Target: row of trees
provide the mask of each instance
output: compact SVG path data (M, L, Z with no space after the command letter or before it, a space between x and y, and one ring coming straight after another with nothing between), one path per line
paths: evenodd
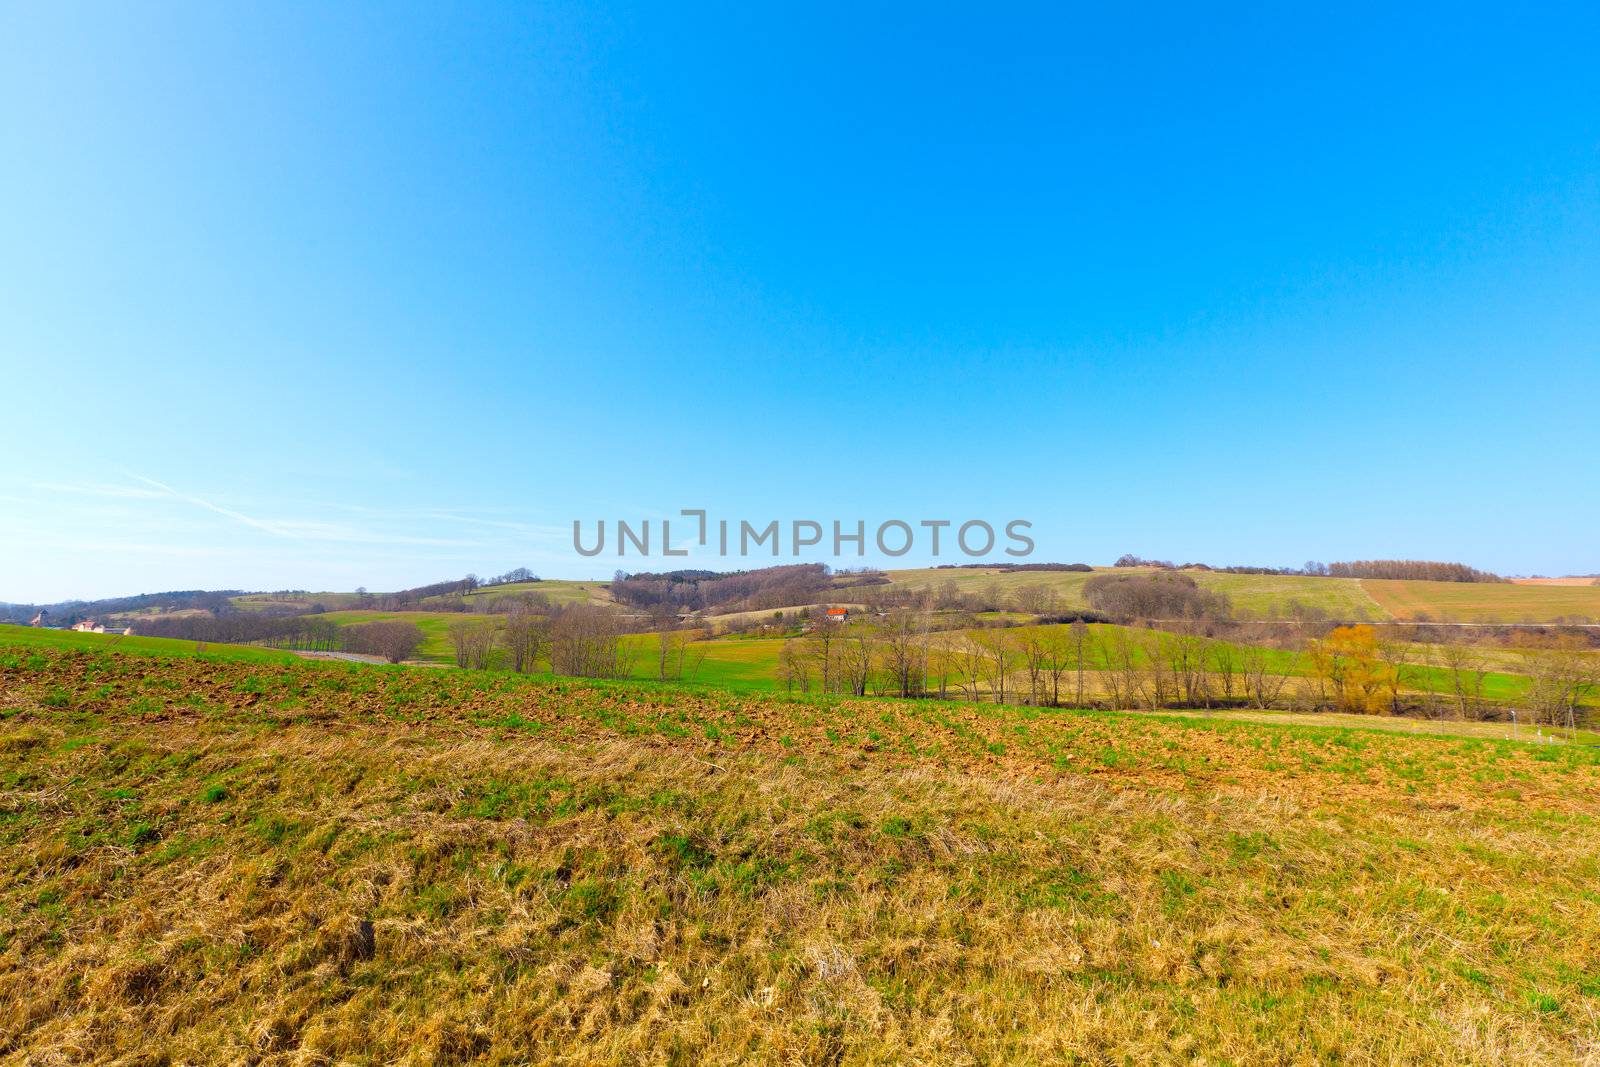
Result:
M981 628L957 632L932 630L930 616L905 610L875 624L828 625L784 643L776 675L788 692L925 697L1033 704L1138 708L1240 706L1478 718L1518 714L1525 723L1578 725L1588 699L1600 689L1600 660L1581 637L1542 637L1508 653L1515 659L1497 665L1496 652L1457 642L1419 644L1380 635L1371 625L1324 627L1312 633L1281 631L1273 644L1243 643L1216 636L1210 623L1197 622L1166 630L1084 625ZM1493 700L1486 691L1497 667L1528 679L1517 693L1513 682L1498 681Z
M398 620L376 621L344 627L345 650L358 653L381 656L391 663L399 663L415 657L425 638L423 631L414 623Z
M278 615L263 613L234 611L215 615L205 614L162 615L138 619L133 626L139 635L214 643L256 644L285 649L327 651L345 648L346 633L334 623L315 615Z
M1309 561L1300 568L1281 568L1254 566L1234 566L1216 567L1199 563L1187 563L1180 566L1165 560L1147 559L1134 554L1124 554L1114 562L1116 568L1153 568L1165 570L1200 570L1242 574L1417 580L1457 582L1502 582L1506 580L1495 574L1455 562L1415 560L1364 560L1327 563Z
M1506 580L1498 575L1455 562L1407 560L1364 560L1330 563L1327 567L1327 576L1350 578L1417 580L1469 583L1498 583Z
M1115 707L1215 706L1220 703L1250 703L1263 708L1277 704L1286 683L1284 653L1259 646L1239 646L1192 631L1182 633L1114 627L1092 627L1079 620L1066 626L996 627L957 632L930 630L927 617L902 611L880 625L826 626L784 643L777 674L788 692L886 695L1021 703L1048 706L1106 704Z

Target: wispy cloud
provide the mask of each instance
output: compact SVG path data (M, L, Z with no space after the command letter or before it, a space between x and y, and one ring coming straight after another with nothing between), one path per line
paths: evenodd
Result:
M65 483L37 483L31 483L32 488L53 493L86 496L110 499L162 499L170 494L151 488L142 488L133 486L97 483L69 484Z
M136 479L170 497L230 518L247 526L280 536L301 540L308 539L303 531L293 529L289 524L256 518L217 504L195 495L182 492L160 481L138 474L130 474Z
M460 548L484 548L478 541L394 533L390 531L371 530L349 525L301 519L264 518L248 514L193 493L180 490L156 479L130 472L130 476L171 498L225 517L246 526L276 536L301 542L326 542Z

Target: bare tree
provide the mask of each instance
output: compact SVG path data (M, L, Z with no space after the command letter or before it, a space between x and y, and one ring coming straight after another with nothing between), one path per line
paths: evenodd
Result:
M940 636L930 640L928 651L928 668L930 677L936 683L938 699L948 699L950 682L956 671L957 652L948 637Z
M1580 707L1586 695L1600 684L1600 664L1583 643L1573 639L1556 638L1543 641L1524 652L1529 685L1525 700L1532 722L1564 726L1575 732L1580 716Z
M1020 586L1015 590L1014 597L1015 604L1021 612L1037 615L1045 615L1055 611L1059 601L1056 591L1044 583L1029 583Z
M611 611L593 605L577 604L565 608L554 618L551 629L550 650L552 669L555 673L582 677L621 678L630 676L638 650L636 645L624 641L621 620Z
M1163 640L1161 649L1171 676L1173 694L1187 707L1210 707L1210 688L1206 670L1208 648L1206 639L1187 625L1182 630L1167 635Z
M873 677L875 665L874 648L867 625L857 624L852 626L841 642L838 655L840 680L846 691L854 696L864 696Z
M1475 707L1481 699L1483 681L1486 673L1485 661L1477 649L1463 642L1445 641L1438 646L1437 653L1440 662L1448 673L1452 693L1455 699L1458 719L1464 721L1468 718L1469 707Z
M836 658L836 647L840 642L839 630L841 625L824 616L818 621L811 637L808 642L810 654L820 681L820 688L823 693L834 692L837 672Z
M1254 645L1240 647L1240 666L1247 695L1256 708L1266 709L1276 706L1280 700L1290 676L1298 664L1299 658L1298 652L1292 664L1281 666L1279 670L1274 670L1274 656L1271 650Z
M802 693L809 693L811 685L810 672L813 658L802 639L794 638L785 641L780 651L778 673L778 679L784 683L786 692L792 694L797 685Z
M669 627L660 629L657 634L657 677L664 680L673 676L678 661L677 652L686 641L681 633Z
M1063 678L1072 667L1072 636L1067 629L1059 626L1045 627L1045 645L1043 657L1043 668L1044 680L1048 687L1048 703L1052 706L1061 706Z
M987 660L986 649L970 634L963 634L956 648L955 664L961 687L972 702L976 703L980 698Z
M378 621L347 627L345 633L346 647L352 650L381 656L391 663L399 663L414 656L425 638L421 629L413 623L399 620L389 621Z
M1051 654L1051 643L1048 633L1048 627L1030 627L1019 632L1015 639L1015 645L1027 678L1027 702L1036 705L1050 704L1048 678L1048 666Z
M1123 627L1114 627L1106 633L1104 648L1106 667L1102 679L1107 690L1111 706L1117 708L1133 706L1139 702L1143 689L1141 674L1141 651L1128 630Z
M479 619L458 619L451 623L448 631L454 650L457 667L480 670L489 668L495 642L497 627L492 621Z
M533 612L523 605L514 605L506 620L502 639L509 657L511 668L518 673L530 673L535 671L548 643L549 621L545 616Z
M1240 668L1238 647L1226 640L1217 640L1210 643L1208 650L1209 662L1216 678L1221 683L1223 700L1231 702L1234 698L1235 678Z
M900 697L909 697L922 694L926 684L928 655L927 642L927 617L904 609L891 614L881 640L881 652L884 669L892 690Z
M1014 639L1008 630L1001 628L980 630L975 636L976 642L983 655L983 674L988 683L996 703L1005 703L1009 675L1017 662L1017 651Z
M1149 710L1154 711L1166 705L1175 691L1175 679L1168 680L1166 646L1172 636L1161 632L1146 631L1138 645L1140 665L1138 676L1142 681L1143 690Z
M1091 651L1090 644L1090 632L1087 625L1080 619L1073 622L1070 627L1070 639L1075 677L1075 706L1080 707L1084 706L1086 658Z
M1377 657L1382 664L1381 681L1389 697L1390 713L1396 715L1401 713L1400 693L1413 674L1410 658L1410 645L1406 642L1394 639L1380 639L1377 644Z

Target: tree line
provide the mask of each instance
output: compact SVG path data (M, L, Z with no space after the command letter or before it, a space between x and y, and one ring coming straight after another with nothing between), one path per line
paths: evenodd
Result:
M1520 635L1508 649L1491 649L1457 640L1423 643L1406 640L1404 627L1386 634L1371 625L1314 624L1275 632L1248 644L1225 618L1190 617L1164 626L1029 625L940 630L929 613L901 609L884 618L841 625L826 623L784 642L775 677L789 693L899 696L1057 706L1160 709L1233 707L1505 720L1577 728L1600 689L1600 660L1585 635L1555 632ZM1497 670L1526 678L1520 694L1490 694L1487 686Z
M1418 560L1363 560L1328 563L1309 561L1300 568L1251 566L1215 566L1202 563L1187 563L1180 565L1164 560L1144 558L1132 553L1119 557L1112 566L1119 568L1153 568L1163 570L1194 570L1241 574L1320 577L1415 580L1454 582L1496 583L1507 580L1494 573L1474 568L1462 563Z
M1496 574L1477 569L1461 563L1411 560L1367 560L1332 563L1328 564L1328 575L1332 577L1378 579L1420 580L1465 583L1501 583L1507 580Z
M136 627L138 635L213 643L255 644L284 649L330 651L345 650L348 630L318 615L286 615L235 611L212 615L199 614L155 616L138 620Z

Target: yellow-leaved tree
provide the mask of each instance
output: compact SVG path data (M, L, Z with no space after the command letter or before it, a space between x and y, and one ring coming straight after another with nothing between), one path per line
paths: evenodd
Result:
M1388 674L1396 668L1380 659L1377 634L1370 625L1338 626L1321 639L1310 642L1309 655L1313 671L1329 688L1335 704L1339 710L1364 714L1381 713L1388 702L1384 693L1389 683Z

